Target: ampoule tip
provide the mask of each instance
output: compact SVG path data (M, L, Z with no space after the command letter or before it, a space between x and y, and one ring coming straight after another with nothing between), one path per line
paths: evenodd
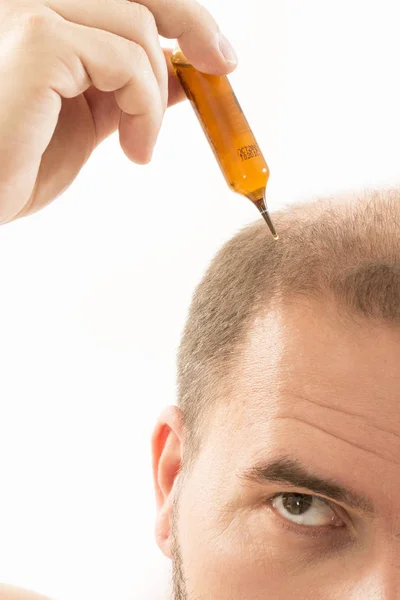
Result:
M264 198L261 198L255 202L255 204L259 210L261 214L268 226L271 232L274 239L275 240L279 240L279 236L276 231L268 211L266 203Z
M271 219L269 214L267 210L263 210L261 213L269 228L271 232L274 239L274 240L278 240L279 239L279 235L277 234L274 226Z

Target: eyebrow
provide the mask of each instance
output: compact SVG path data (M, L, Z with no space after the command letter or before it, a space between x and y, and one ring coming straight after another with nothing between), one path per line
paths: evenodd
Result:
M330 479L324 479L314 475L308 471L298 460L283 457L268 463L261 463L247 469L241 474L241 478L255 483L264 484L272 482L298 488L302 488L306 489L313 494L322 495L334 501L340 502L355 510L370 514L374 512L373 504L367 497L344 487Z

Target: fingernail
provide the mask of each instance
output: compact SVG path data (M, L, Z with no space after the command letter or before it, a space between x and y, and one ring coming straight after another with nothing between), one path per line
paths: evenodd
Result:
M219 47L222 54L226 62L230 64L234 64L234 65L238 64L238 59L236 53L231 44L225 36L221 33L219 33Z

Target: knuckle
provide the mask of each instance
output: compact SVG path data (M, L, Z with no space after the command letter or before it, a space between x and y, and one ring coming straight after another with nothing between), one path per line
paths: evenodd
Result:
M141 28L152 31L157 29L156 21L154 16L152 12L144 5L140 4L135 4L136 14L136 24L139 24Z
M30 41L33 39L40 40L47 37L54 27L54 22L48 15L41 12L34 12L30 13L25 13L21 14L15 24L22 35L22 37Z
M145 54L142 48L136 44L123 38L119 38L111 40L108 48L110 53L109 55L110 61L113 65L112 69L108 67L102 74L101 87L102 91L109 91L118 89L131 79L134 72L138 70L142 71L142 66L144 59L143 55Z
M148 56L145 50L139 44L131 43L129 51L129 72L135 76L135 78L143 82L148 86L153 86L155 82L154 72Z
M134 42L129 41L127 44L127 52L130 63L132 67L136 69L139 68L143 70L149 66L149 62L146 51L144 49L141 45Z

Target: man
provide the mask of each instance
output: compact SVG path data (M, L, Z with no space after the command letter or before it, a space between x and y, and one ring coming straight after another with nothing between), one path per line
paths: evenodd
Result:
M399 192L367 195L361 202L323 203L294 208L275 218L282 240L273 241L263 221L246 229L222 250L195 295L179 356L180 406L168 409L160 420L153 438L154 470L158 508L157 539L162 551L174 561L174 600L348 599L393 600L400 597L400 523L399 476L400 424L397 404L400 393L399 346ZM98 143L118 128L123 151L136 163L149 161L165 108L184 97L159 46L158 34L178 39L190 62L205 72L224 74L235 68L234 53L209 14L192 0L143 0L139 3L65 0L15 0L0 2L0 219L3 223L41 208L62 192L73 180ZM34 600L33 596L5 587L0 588L0 600Z
M179 408L169 408L160 420L153 438L154 474L158 507L157 538L161 550L174 561L174 600L262 600L267 599L370 600L394 600L400 598L400 258L400 190L296 206L274 217L281 239L275 243L263 222L257 222L239 234L220 251L194 296L179 355Z

